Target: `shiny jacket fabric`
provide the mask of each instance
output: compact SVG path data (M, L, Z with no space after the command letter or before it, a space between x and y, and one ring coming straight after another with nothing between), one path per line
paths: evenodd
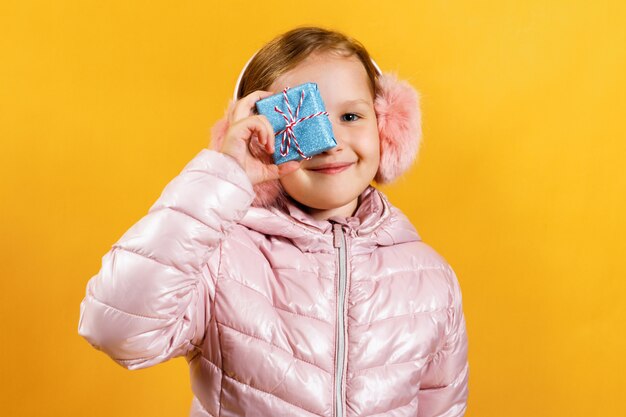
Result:
M80 309L79 334L127 369L145 368L183 354L189 363L193 394L191 416L330 416L420 416L461 416L465 413L468 390L467 338L459 285L451 266L429 246L423 243L408 219L372 186L363 192L355 217L315 220L291 203L286 211L250 207L255 194L245 173L233 158L204 148L167 187L146 215L132 226L103 258L100 272L90 280Z

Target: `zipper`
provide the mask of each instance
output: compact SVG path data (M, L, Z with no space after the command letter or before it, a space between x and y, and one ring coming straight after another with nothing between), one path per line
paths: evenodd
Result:
M343 417L343 398L342 391L344 368L345 339L344 332L345 327L344 318L344 303L347 277L346 244L345 236L341 225L337 223L333 223L333 246L338 249L339 267L339 274L337 306L337 340L335 356L336 356L335 383L335 417Z

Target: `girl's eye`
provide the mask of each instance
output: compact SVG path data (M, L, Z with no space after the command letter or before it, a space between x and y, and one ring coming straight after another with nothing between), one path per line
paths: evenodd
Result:
M347 113L341 116L341 118L342 121L349 121L349 122L358 120L359 118L359 116L353 113Z

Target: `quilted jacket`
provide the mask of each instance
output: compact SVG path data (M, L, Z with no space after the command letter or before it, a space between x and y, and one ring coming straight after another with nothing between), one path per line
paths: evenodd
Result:
M190 416L268 416L329 416L452 417L464 415L468 391L467 337L460 290L454 271L442 257L422 241L410 222L381 192L371 186L362 193L360 206L354 216L315 220L291 202L287 210L250 207L254 194L249 178L233 158L205 148L169 183L147 214L131 227L103 258L101 270L89 282L80 309L79 334L127 369L145 368L178 356L185 356L189 364L193 398Z

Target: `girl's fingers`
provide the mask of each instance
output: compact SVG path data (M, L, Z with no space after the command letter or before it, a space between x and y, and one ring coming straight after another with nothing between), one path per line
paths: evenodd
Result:
M279 178L295 171L300 168L300 161L291 161L280 165L276 165L260 157L257 150L272 155L275 151L276 141L282 138L276 138L272 125L264 115L249 115L250 107L259 99L273 94L270 92L258 91L245 97L234 107L233 117L238 117L244 114L242 109L247 108L248 113L240 119L233 122L230 126L225 138L221 151L234 157L246 170L254 184L265 181Z
M271 124L267 118L262 115L258 115L257 118L262 122L264 126L263 130L265 134L263 138L264 142L263 141L262 145L265 151L270 154L274 154L275 144L275 137L273 128Z
M294 172L300 168L301 162L302 161L291 161L278 165L278 173L279 177L290 174L290 173Z
M255 125L255 129L250 138L250 142L258 144L263 151L267 153L274 153L274 132L271 125L265 116L261 115L255 115L257 116L252 116L248 119L244 119L241 123L245 123L249 120Z
M259 115L255 116L251 116L240 120L231 125L226 135L225 142L231 142L232 140L241 141L248 144L256 142L265 148L269 144L273 145L273 129L265 116Z
M299 169L301 161L290 161L285 163L278 165L273 164L265 166L265 173L263 176L264 178L260 181L265 181L278 179Z
M257 90L238 100L232 110L229 120L231 124L246 117L248 117L254 114L253 110L256 102L262 99L273 95L273 93L268 91L261 90Z

